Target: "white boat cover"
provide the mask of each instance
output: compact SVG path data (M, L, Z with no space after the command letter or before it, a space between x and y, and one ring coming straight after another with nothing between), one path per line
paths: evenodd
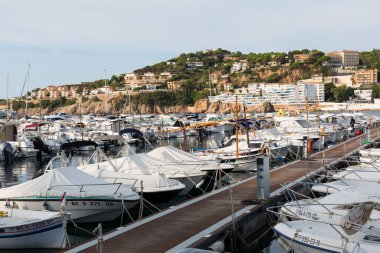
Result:
M60 196L65 192L68 197L72 196L79 197L95 197L104 198L129 197L138 199L138 194L126 187L115 184L111 184L101 179L96 178L81 171L74 167L60 167L52 170L35 179L10 187L0 189L0 199L23 197L39 197L44 196L53 197Z
M180 163L188 162L205 163L206 161L200 158L189 153L183 151L171 146L165 146L163 147L159 147L147 153L149 156L160 159L161 160L166 162L175 163L182 162Z
M203 171L221 169L233 169L233 166L226 164L222 164L215 161L207 160L197 156L191 154L174 147L170 146L163 146L165 147L160 147L153 150L146 154L151 157L158 159L167 163L170 163L177 166L193 166L190 168L199 169ZM194 165L198 165L195 168Z
M143 182L143 186L145 190L152 190L158 188L168 188L176 186L179 188L184 188L184 185L175 180L167 178L164 174L161 174L157 172L152 174L147 174L141 173L137 174L131 173L125 173L113 170L114 169L108 161L107 161L96 164L90 164L78 166L78 168L86 173L98 178L100 178L108 182L114 182L121 183L126 186L140 190L141 186L141 181ZM118 168L118 162L122 164L122 160L116 159L120 160L112 163Z
M125 173L140 174L150 174L159 172L164 174L168 177L177 176L184 176L199 175L204 173L199 170L195 170L185 166L179 166L176 164L171 165L161 160L146 154L135 154L124 157L110 160L110 162L113 166L116 171ZM105 162L101 164L107 164Z

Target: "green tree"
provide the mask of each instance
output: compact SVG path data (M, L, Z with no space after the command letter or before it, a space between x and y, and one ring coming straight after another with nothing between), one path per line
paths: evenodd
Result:
M314 50L316 49L312 50L309 54L309 57L308 62L314 64L312 63L316 63L320 57L324 56L324 53L318 50Z
M373 49L372 51L364 52L360 52L359 55L360 64L363 65L367 66L369 68L373 68L380 69L380 50L378 49Z
M265 81L269 83L279 82L278 81L280 80L281 76L277 73L275 73L271 74L271 75L267 77Z
M380 85L376 84L375 83L372 87L372 98L380 98Z
M334 96L337 102L342 102L347 101L351 98L349 97L354 97L354 89L350 87L347 87L344 85L337 87L336 88L334 92Z
M323 86L325 86L325 101L335 101L335 97L334 94L336 87L333 83L327 83Z
M326 62L328 62L332 59L330 58L332 57L324 55L320 57L319 57L317 61L318 64L321 65Z
M294 62L290 64L290 68L291 70L298 69L300 67L300 63L298 62Z
M295 52L294 54L294 51L289 51L287 55L288 56L288 60L291 64L292 63L295 61L294 56Z
M276 53L274 57L273 56L273 60L279 63L279 64L283 64L287 62L286 61L287 54L282 52L280 53Z
M84 87L80 86L76 89L75 93L76 91L76 94L82 94L83 92L83 88Z

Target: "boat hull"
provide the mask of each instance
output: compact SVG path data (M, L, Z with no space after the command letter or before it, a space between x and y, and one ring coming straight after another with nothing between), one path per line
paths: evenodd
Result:
M199 174L201 175L191 175L187 177L178 177L174 176L169 178L176 180L185 185L185 188L177 195L182 195L180 196L187 195L194 187L195 189L196 185L206 176L203 174Z
M161 204L166 203L179 194L182 190L183 189L178 189L174 190L167 191L153 192L143 192L143 198L149 202L153 204Z
M5 232L0 232L0 249L17 249L40 248L51 248L64 249L67 245L67 237L63 219L64 218L58 217L54 218L45 220L41 220L23 225L16 226L4 228L1 230Z
M119 200L103 199L99 199L67 198L66 211L71 214L71 219L79 223L83 223L100 222L111 221L115 219L120 216L123 209L123 203ZM60 203L59 199L50 199L48 198L45 200L41 198L36 199L11 199L10 197L9 201L13 206L20 209L33 210L41 210L60 211ZM128 209L132 208L138 203L138 199L137 201L124 201L124 206ZM5 205L7 200L0 200L0 205Z

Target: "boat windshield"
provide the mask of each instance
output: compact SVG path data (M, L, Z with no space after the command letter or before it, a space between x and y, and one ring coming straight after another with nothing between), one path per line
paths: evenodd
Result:
M304 128L308 127L307 126L306 120L296 120L296 122Z
M257 148L258 149L262 147L262 143L260 142L253 142L255 143L250 143L250 147L256 149Z
M356 115L357 118L361 120L365 120L367 119L363 116L365 115Z

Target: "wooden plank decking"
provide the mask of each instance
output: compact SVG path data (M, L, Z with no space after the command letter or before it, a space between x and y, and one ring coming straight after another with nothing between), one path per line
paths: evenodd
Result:
M103 247L104 252L122 253L129 252L141 253L146 252L166 252L182 242L190 238L227 217L231 214L230 195L228 189L224 189L208 196L203 196L191 203L169 213L162 212L152 216L150 221L140 225L136 223L126 226L132 228L125 232L120 232L118 236L111 232L105 236L105 241ZM361 142L365 137L365 135L353 138L345 142L332 147L325 151L312 155L310 161L298 161L287 164L271 171L270 176L270 184L271 192L279 189L281 184L287 181L295 181L306 174L322 167L322 159L324 158L326 164L343 157L348 153L353 151L361 146ZM246 206L241 204L241 200L256 199L256 177L245 180L239 184L231 185L235 211L240 210ZM85 243L68 251L71 252L96 252L95 240L91 242ZM372 139L380 137L380 131L377 129L371 131Z

